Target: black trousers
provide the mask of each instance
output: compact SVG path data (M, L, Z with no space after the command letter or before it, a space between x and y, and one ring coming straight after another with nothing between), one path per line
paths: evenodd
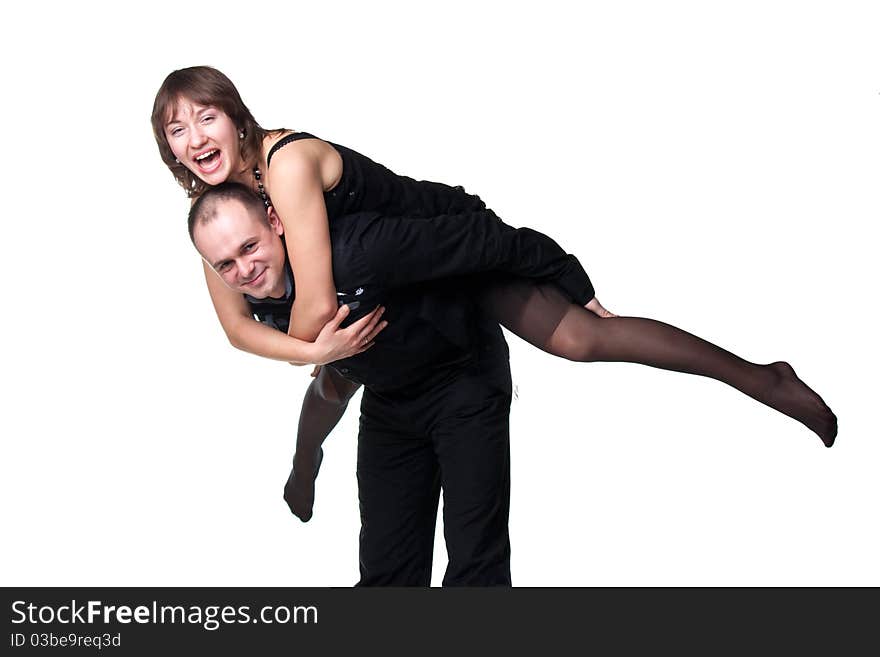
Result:
M444 530L449 562L443 581L444 586L510 586L510 546L508 528L510 490L509 411L511 396L511 382L508 358L496 356L489 360L475 360L462 367L445 373L428 388L387 395L364 389L359 433L357 471L362 528L360 534L360 586L430 586L433 548L439 493L443 491Z

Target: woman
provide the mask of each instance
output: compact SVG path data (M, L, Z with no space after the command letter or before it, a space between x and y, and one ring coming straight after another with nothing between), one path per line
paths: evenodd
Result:
M304 133L260 128L233 85L220 71L207 67L195 67L172 72L163 83L153 104L152 125L162 159L190 197L227 180L249 185L276 209L282 221L297 291L287 336L255 323L242 296L226 288L205 263L207 284L219 319L233 345L261 356L294 362L322 364L341 357L339 344L328 350L330 330L322 330L338 311L332 273L328 224L337 216L363 210L377 210L388 215L418 218L472 212L476 221L494 216L481 200L459 188L399 176L354 151ZM587 281L575 290L563 280L552 281L562 288L517 280L492 288L483 301L505 327L546 352L577 361L626 361L715 378L806 425L830 448L837 434L837 419L820 397L800 380L787 362L757 365L672 326L650 319L615 316L601 306Z

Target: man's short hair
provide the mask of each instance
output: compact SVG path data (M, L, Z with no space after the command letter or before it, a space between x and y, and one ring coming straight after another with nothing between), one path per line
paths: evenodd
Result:
M199 197L191 207L188 217L188 229L191 240L195 243L194 236L195 227L213 220L217 215L219 204L227 201L234 200L240 202L247 210L266 224L269 225L267 209L262 199L252 190L243 184L232 182L225 182L208 189Z

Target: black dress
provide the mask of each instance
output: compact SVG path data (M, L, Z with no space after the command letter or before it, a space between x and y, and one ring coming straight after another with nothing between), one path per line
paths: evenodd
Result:
M324 193L329 223L354 215L376 222L376 230L399 231L395 240L378 241L393 246L398 250L375 255L373 265L385 263L394 268L385 276L400 285L469 274L461 283L487 314L517 335L541 349L554 353L548 346L551 335L573 304L584 305L595 295L593 285L580 263L546 235L527 228L515 229L503 223L479 197L465 192L464 188L399 175L371 159L344 146L328 142L340 155L343 165L342 177L333 189ZM422 315L431 319L448 334L456 334L456 317L448 317L427 301ZM295 140L318 138L306 131L283 136L267 154L267 169L275 152ZM435 240L430 249L421 248L425 241L424 230L433 230ZM380 217L402 219L396 222L378 221ZM406 223L410 220L424 220L429 223ZM334 266L334 277L341 283Z

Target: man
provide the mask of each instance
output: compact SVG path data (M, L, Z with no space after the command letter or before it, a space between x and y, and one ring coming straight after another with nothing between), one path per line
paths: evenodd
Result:
M313 449L338 421L354 388L338 375L365 386L361 409L357 471L362 524L360 535L360 585L429 585L438 499L441 488L444 494L444 525L449 561L443 585L510 585L508 521L509 503L509 410L511 387L507 347L497 323L482 315L454 279L436 281L432 278L475 273L494 268L546 278L568 276L573 284L591 288L585 273L548 238L498 223L453 216L434 220L392 219L365 212L332 221L333 272L340 300L353 310L347 322L383 303L389 326L377 335L373 348L335 363L310 387L303 409L299 446L303 445L304 423ZM197 248L228 286L244 293L256 317L284 331L294 292L279 218L270 207L267 214L259 199L245 187L228 184L207 191L190 212L190 233ZM334 398L326 390L344 390Z

